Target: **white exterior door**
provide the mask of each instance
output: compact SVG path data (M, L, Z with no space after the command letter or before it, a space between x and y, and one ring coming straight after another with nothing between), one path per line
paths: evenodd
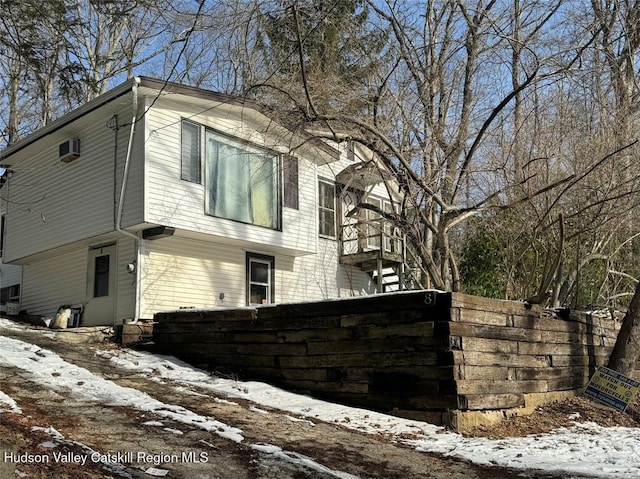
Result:
M107 325L112 325L114 322L114 315L116 280L116 245L110 245L90 250L89 249L88 266L86 305L83 317L82 326Z

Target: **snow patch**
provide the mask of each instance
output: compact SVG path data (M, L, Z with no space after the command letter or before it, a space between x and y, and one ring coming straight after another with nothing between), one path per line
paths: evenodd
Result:
M246 382L216 377L172 357L128 350L119 350L107 353L118 356L118 364L128 369L142 369L153 363L165 379L211 391L229 397L240 397L266 407L288 412L309 421L316 419L371 434L381 434L421 452L430 452L463 459L479 464L514 468L524 470L537 470L566 475L579 474L609 479L637 479L640 463L640 430L633 428L605 428L589 423L576 424L569 429L563 428L544 434L519 438L496 440L485 438L466 438L459 434L447 432L442 427L423 422L400 418L362 409L335 404L282 390L264 383L252 381ZM172 369L157 366L165 361L172 365ZM225 400L213 399L220 402Z
M148 421L141 424L143 425L150 426L154 426L163 427L164 425L162 422L158 421Z
M18 406L14 399L2 391L0 389L0 405L3 404L9 407L10 409L0 408L0 413L4 412L8 412L20 414L23 412Z
M288 415L283 416L290 421L293 422L300 423L304 423L311 426L315 426L316 424L306 419L295 417Z
M53 440L42 443L43 447L54 448L63 445L69 447L77 447L81 449L85 455L92 457L104 456L83 443L67 439L58 431L52 427L46 427L33 426L31 431L40 431L50 436ZM127 479L133 479L122 464L115 462L107 462L103 460L100 460L101 467L108 472Z
M386 437L416 450L464 459L478 464L495 465L523 470L537 470L565 476L579 474L593 477L625 479L637 478L640 467L640 428L602 427L593 423L579 423L544 434L496 440L485 438L467 438L431 424L400 418L362 409L339 405L288 392L260 382L244 382L214 377L174 358L129 350L115 350L101 353L120 367L161 380L168 380L187 387L195 387L228 397L241 397L261 406L290 413L289 420L295 416L335 423L347 428ZM129 407L216 433L223 437L239 442L243 440L242 431L205 416L201 416L180 406L162 403L137 390L119 386L65 361L53 353L24 342L0 336L0 364L23 369L22 374L34 382L67 391L70 384L80 384L71 393L102 403ZM271 457L306 467L339 479L352 478L349 474L328 469L309 458L268 444L252 444L252 448ZM6 393L0 403L12 405ZM225 399L217 399L221 403L231 403Z
M279 460L288 462L302 468L308 469L339 479L360 479L356 476L354 476L345 472L332 470L318 463L309 457L298 453L283 450L279 447L274 445L261 443L251 444L251 448L265 454L268 454Z
M80 398L112 406L122 406L148 412L211 432L239 443L244 439L241 430L227 425L212 418L194 413L181 406L163 403L136 389L120 386L109 380L96 376L87 370L65 361L56 354L20 340L0 336L0 364L22 369L24 375L35 382L60 390L68 390L69 384L76 384L69 393ZM56 371L55 376L47 372L52 370ZM40 368L36 363L41 363Z

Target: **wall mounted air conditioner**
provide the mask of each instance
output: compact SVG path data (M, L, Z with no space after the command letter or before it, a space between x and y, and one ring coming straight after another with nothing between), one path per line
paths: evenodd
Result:
M60 161L67 163L76 159L80 156L80 139L69 139L59 145L59 157Z

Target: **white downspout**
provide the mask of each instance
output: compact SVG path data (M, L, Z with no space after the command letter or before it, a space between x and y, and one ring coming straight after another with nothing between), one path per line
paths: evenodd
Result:
M135 263L136 281L136 285L134 321L140 319L140 306L141 293L140 289L141 275L141 258L144 246L142 240L139 236L125 230L121 226L125 194L127 185L135 127L137 119L138 103L138 86L141 80L137 77L134 77L134 81L132 87L132 105L133 111L130 131L126 153L123 176L119 198L115 227L116 231L134 239L136 259Z

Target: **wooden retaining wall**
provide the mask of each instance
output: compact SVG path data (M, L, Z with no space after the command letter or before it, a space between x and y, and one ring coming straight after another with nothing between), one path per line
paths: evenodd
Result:
M556 311L544 310L537 306L516 302L492 300L455 293L452 297L450 322L437 324L449 334L450 349L447 353L455 369L454 373L460 405L459 413L451 415L451 423L461 429L501 419L506 415L528 414L538 405L582 393L597 365L605 365L615 342L620 324L607 314L599 315L564 310Z
M336 401L421 419L462 429L513 414L526 413L539 403L580 392L596 366L605 363L616 338L618 324L611 319L565 311L556 313L518 302L492 300L456 293L406 292L348 299L299 304L287 304L228 310L201 311L187 310L156 314L153 335L157 351L174 355L219 373L236 375L241 378L262 380Z

